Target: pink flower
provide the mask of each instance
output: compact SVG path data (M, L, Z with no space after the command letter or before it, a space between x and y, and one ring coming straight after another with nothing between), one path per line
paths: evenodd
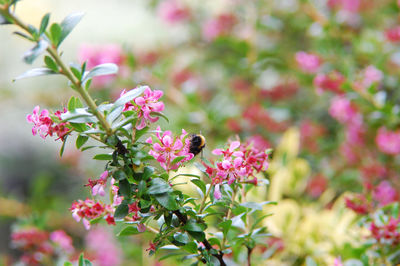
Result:
M400 221L400 219L397 219L393 217L389 217L391 218L386 223L382 223L380 220L378 225L374 220L371 224L369 229L370 229L373 238L374 238L379 242L383 241L387 244L394 245L398 245L400 242L400 233L398 229L397 229L399 225Z
M373 197L375 201L379 202L379 206L382 207L386 205L396 201L398 199L398 195L397 194L396 189L393 188L390 183L386 181L382 181L373 191Z
M311 73L316 73L318 70L321 64L321 62L320 58L316 55L311 53L307 53L302 51L296 53L295 58L299 66L304 72Z
M307 191L310 196L314 198L316 198L320 196L326 189L328 184L328 182L325 176L321 174L318 174L315 176L308 182L307 187Z
M337 94L342 94L343 92L341 88L342 85L345 81L345 77L344 79L343 75L336 71L334 71L328 74L319 74L314 78L313 83L316 88L318 94L319 93L320 94L325 91L330 91Z
M86 229L89 230L90 228L90 222L89 220L97 218L103 216L107 213L110 208L106 205L105 204L88 199L84 200L86 201L78 200L79 201L73 203L70 209L72 213L73 218L78 222L82 219L82 221Z
M337 96L331 100L331 105L329 109L329 114L334 118L340 122L346 124L352 123L356 121L361 119L355 107L348 99L343 96Z
M171 132L169 131L162 132L160 127L158 125L156 134L157 140L155 143L150 136L146 141L148 144L153 144L152 148L148 153L155 158L166 171L178 169L184 162L191 160L195 156L189 152L190 142L188 135L186 131L182 129L182 134L178 137L173 137ZM174 159L183 155L183 159L177 162L173 163Z
M78 56L80 62L87 61L87 71L94 67L100 64L109 63L113 63L118 65L122 64L124 59L122 50L120 46L114 44L100 45L91 45L85 44L80 47ZM116 75L105 75L103 76L95 77L92 82L93 86L97 87L101 87L109 85L114 79Z
M222 195L220 191L220 184L216 184L215 187L214 192L213 196L214 194L214 198L218 200L222 198Z
M363 85L366 87L368 87L375 83L379 83L383 79L383 75L382 71L381 71L374 66L372 65L371 65L364 69L364 76Z
M35 124L34 125L32 129L32 133L34 136L38 133L45 140L46 136L51 135L51 128L53 124L53 122L50 117L47 109L43 109L41 113L39 114L40 107L36 106L33 110L33 114L29 114L26 118L27 122Z
M342 10L352 13L357 13L360 11L361 5L361 0L329 0L328 2L328 6L332 7L330 8L338 7Z
M50 234L50 240L54 242L60 246L65 252L70 253L74 252L74 248L72 244L72 238L68 235L62 230L58 230L53 232Z
M161 18L166 22L171 23L171 24L183 21L189 18L190 16L190 10L186 7L176 0L166 0L161 2L158 8L158 13Z
M400 130L394 131L387 130L384 126L378 129L377 136L376 135L375 141L379 150L384 153L391 155L396 155L400 153Z
M134 110L138 112L138 121L136 125L136 129L140 130L147 126L148 123L153 123L158 121L159 117L152 117L151 114L153 112L162 112L164 109L164 103L158 100L163 96L163 92L159 90L152 91L148 86L144 91L143 95L135 98L130 102L125 104L124 111ZM127 91L123 90L120 95L120 97L124 95Z
M343 266L343 265L342 261L340 257L336 258L334 260L333 266Z
M90 182L86 185L84 186L90 186L92 190L92 195L95 196L98 194L101 196L105 196L105 189L108 176L108 171L104 171L100 176L100 178L96 180L93 180L89 179L88 182Z
M104 266L109 266L111 265L116 266L121 265L122 252L120 248L119 244L115 239L114 235L109 231L101 227L97 227L90 231L89 231L86 237L86 246L90 251L94 253L94 257L95 265Z
M226 35L231 31L233 27L236 23L236 18L234 15L230 14L222 14L206 22L203 26L203 34L204 38L208 41L211 41L215 39L220 36Z
M386 39L391 42L399 42L400 40L400 26L395 26L397 27L391 28L386 30L384 34L385 34Z
M364 195L359 194L355 196L354 195L353 199L345 198L345 203L347 208L351 209L355 212L362 215L368 214L369 212L372 208L371 204L366 198Z

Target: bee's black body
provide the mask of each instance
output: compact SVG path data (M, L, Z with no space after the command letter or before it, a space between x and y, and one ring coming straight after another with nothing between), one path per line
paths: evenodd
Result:
M195 156L200 153L205 146L206 143L205 140L204 136L203 136L199 134L191 134L190 139L190 143L189 152L194 154Z

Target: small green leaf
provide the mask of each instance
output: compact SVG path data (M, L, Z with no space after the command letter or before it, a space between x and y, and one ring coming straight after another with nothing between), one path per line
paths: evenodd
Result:
M62 32L62 30L59 24L55 23L53 23L50 27L50 34L52 42L54 46L58 47L58 45L59 45Z
M118 236L127 236L139 234L142 232L139 232L136 226L129 226L127 227L126 227L120 231L117 235Z
M74 76L80 81L82 76L81 75L81 71L77 68L73 66L71 66L70 69Z
M159 203L161 205L167 209L173 211L173 210L177 210L179 207L176 201L174 196L168 193L164 193L162 194L158 194L154 195L154 196Z
M89 138L88 136L80 135L79 135L76 140L76 145L77 149L79 149L87 142Z
M125 199L129 199L131 196L131 186L128 180L127 179L123 179L119 181L119 188L118 193L119 191L120 195L124 196Z
M159 194L168 192L172 192L173 190L168 183L164 180L160 178L156 178L151 180L149 189L148 190L148 194Z
M51 13L48 13L44 15L41 21L41 22L39 30L39 35L43 33L43 31L44 33L48 25L50 14Z
M232 220L227 220L223 222L218 224L219 227L223 229L223 235L225 235L226 236L228 232L231 227L232 223Z
M13 32L13 34L15 34L23 38L33 42L34 40L33 38L21 32ZM0 17L0 22L1 20L1 15ZM0 23L1 25L1 21Z
M198 179L192 179L191 182L196 185L196 186L200 188L200 189L203 193L204 196L206 192L206 186L205 184L202 180Z
M93 159L96 160L112 160L112 154L98 154L94 156Z
M120 204L115 211L114 216L115 219L122 219L124 218L128 215L129 211L129 206L124 202Z
M75 104L75 98L77 97L72 96L69 100L67 106L68 111L73 112L74 112L76 107Z
M50 69L46 68L36 68L29 70L22 74L16 77L13 81L14 81L26 78L38 76L48 75L53 74L57 74L57 73Z
M118 72L118 67L116 64L110 63L106 63L104 64L98 65L91 70L88 74L84 75L83 80L82 78L82 83L84 83L90 79L96 76L114 74Z
M125 104L131 101L135 98L142 94L146 88L149 88L146 86L141 86L127 92L114 102L114 107L112 108L116 108Z
M175 158L171 163L171 165L177 164L179 162L186 158L186 156L179 156Z
M71 14L64 19L61 23L61 28L62 30L58 45L62 43L64 39L68 36L73 29L79 22L82 18L84 14L80 12L79 13L75 13Z
M191 235L195 240L196 238L196 240L201 242L204 241L205 237L205 233L204 232L200 232L188 231L189 235Z
M71 262L67 261L68 262L64 262L63 266L73 266L73 264Z
M142 179L145 180L146 180L152 176L154 172L154 168L152 167L146 166L143 171Z
M45 56L44 59L44 61L47 67L55 72L58 72L58 67L54 60L50 57L49 56Z
M203 223L199 223L195 220L194 219L190 219L183 227L184 230L192 232L204 232L207 227L207 225Z
M62 141L62 145L60 151L60 156L61 158L64 152L66 142L68 135L66 135L63 142Z
M118 170L114 172L113 177L117 180L123 180L128 178L125 172L121 170Z
M98 120L93 114L88 112L87 109L88 108L76 108L73 112L69 111L65 113L61 114L61 119L64 121L62 122L82 123L96 123Z
M197 244L192 241L192 242L187 243L186 245L181 248L183 249L189 253L194 254L196 254L198 251Z
M154 116L162 117L164 119L169 123L169 119L163 114L159 112L151 112L151 115Z
M185 244L189 243L189 236L185 233L178 232L173 235L174 240L175 240L183 245L187 245Z

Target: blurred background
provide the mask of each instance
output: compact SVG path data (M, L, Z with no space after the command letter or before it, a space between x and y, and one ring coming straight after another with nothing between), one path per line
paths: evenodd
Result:
M28 23L39 26L43 14L51 12L50 22L60 21L72 12L84 12L85 16L61 47L64 62L88 62L89 68L101 63L111 62L120 65L119 75L94 79L91 92L99 102L115 100L122 90L144 85L164 91L165 112L170 122L160 121L161 129L179 132L183 128L190 132L200 132L207 138L206 157L230 139L236 138L274 149L269 171L263 175L270 181L269 187L261 186L253 194L254 200L277 200L279 205L265 209L265 213L274 213L264 221L272 235L265 244L257 248L254 263L264 265L342 265L374 265L399 262L399 249L393 239L384 250L370 230L371 218L359 221L362 215L385 215L387 208L399 201L399 183L398 178L400 145L398 76L400 63L398 44L400 38L398 1L331 0L327 1L281 0L262 1L224 0L212 1L160 0L81 1L25 0L18 4L16 13ZM161 256L147 257L148 240L144 237L114 237L118 229L100 225L89 231L74 221L68 209L74 200L88 198L87 179L99 177L105 165L92 161L93 152L78 152L70 138L63 156L59 156L61 142L32 136L31 125L26 122L26 117L36 105L54 111L62 109L73 94L62 77L55 76L24 79L12 82L14 78L32 67L23 63L21 55L33 45L13 34L16 28L7 25L0 28L0 219L0 265L54 265L66 259L75 260L82 250L97 265L190 265L191 261L158 260ZM20 240L44 239L31 246L40 247L35 259L24 257L25 251ZM230 259L231 265L243 265L245 258L238 253ZM59 250L50 252L43 244L56 243ZM43 66L42 60L36 60L32 66Z

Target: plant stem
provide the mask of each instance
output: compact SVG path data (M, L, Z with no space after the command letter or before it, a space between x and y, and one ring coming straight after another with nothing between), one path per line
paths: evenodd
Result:
M209 195L212 188L211 184L206 192L206 194L203 199L200 206L199 213L200 214L202 213L205 206L206 199L207 199Z
M106 132L109 137L114 133L111 127L104 116L98 111L96 104L89 94L87 90L83 88L81 82L75 78L71 71L65 64L61 59L58 53L56 48L53 46L49 46L46 50L56 62L60 69L60 73L67 77L68 79L74 86L77 91L86 103L89 108L98 119L100 123ZM9 7L5 5L2 5L0 11L0 13L4 14L12 19L14 24L18 26L23 29L30 34L28 25L27 25L16 16L10 12Z
M231 218L232 212L231 210L233 206L235 198L236 198L237 190L237 188L235 187L232 194L231 201L229 208L227 213L226 220L230 220ZM226 235L223 236L222 246L221 244L222 250L224 250L226 246L225 247L226 239Z

